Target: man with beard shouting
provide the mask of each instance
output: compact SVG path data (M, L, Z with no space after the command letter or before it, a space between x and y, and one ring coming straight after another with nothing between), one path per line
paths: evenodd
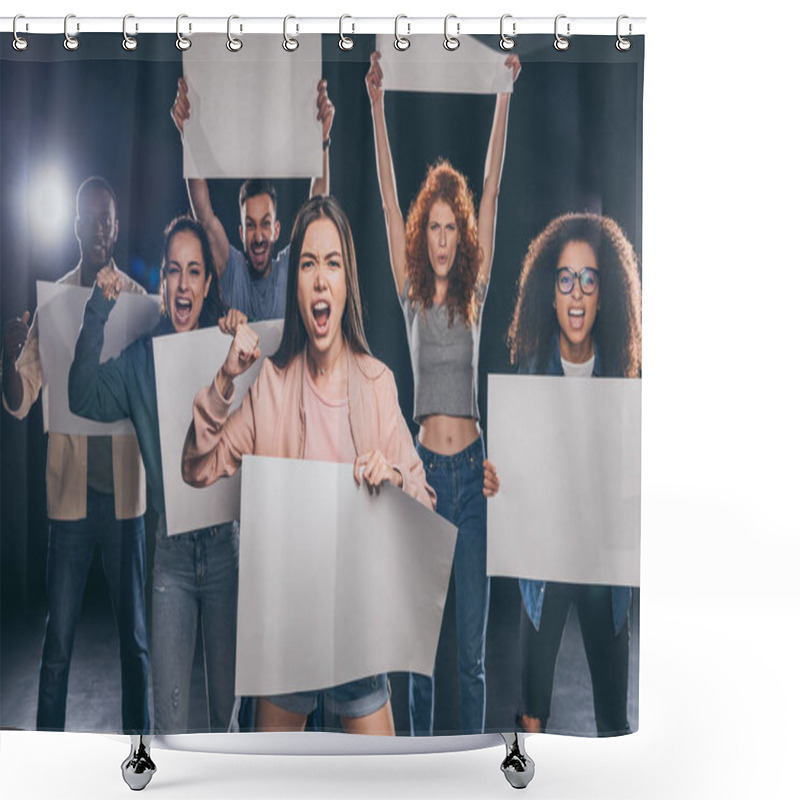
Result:
M212 208L207 181L203 179L187 179L187 187L193 215L201 222L209 238L223 303L244 312L250 322L271 319L282 319L284 315L289 257L289 245L275 255L273 251L280 234L280 223L277 217L277 195L272 183L263 179L248 179L241 185L239 195L240 219L239 234L244 250L240 250L229 242L225 229ZM335 110L327 94L327 82L323 79L317 85L316 117L322 124L323 176L312 180L310 195L329 194L329 161L330 133ZM178 82L178 92L170 113L183 138L184 125L190 114L187 82L181 77Z

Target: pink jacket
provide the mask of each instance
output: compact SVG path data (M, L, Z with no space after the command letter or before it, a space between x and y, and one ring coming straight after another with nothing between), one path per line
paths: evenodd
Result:
M193 420L184 445L182 470L184 481L195 486L207 486L223 475L230 476L239 468L243 454L249 454L302 459L304 454L305 420L303 394L305 350L282 369L278 369L269 358L265 358L258 376L246 395L241 406L228 417L230 403L221 396L214 383L197 393L194 401ZM426 483L423 465L414 447L410 433L400 410L393 374L383 363L370 356L352 353L347 347L349 420L356 451L359 455L374 449L380 450L391 465L401 472L404 491L432 510L435 506L435 491Z

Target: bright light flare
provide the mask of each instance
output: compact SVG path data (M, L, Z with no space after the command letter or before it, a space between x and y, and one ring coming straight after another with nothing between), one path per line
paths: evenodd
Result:
M50 244L61 241L71 234L74 217L74 195L63 170L58 164L48 164L40 168L31 181L28 197L28 219L30 233L44 243Z

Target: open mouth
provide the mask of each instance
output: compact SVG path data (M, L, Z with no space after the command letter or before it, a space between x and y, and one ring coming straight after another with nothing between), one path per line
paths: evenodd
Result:
M585 310L581 308L569 308L568 313L569 321L571 329L575 330L579 330L583 327L585 315Z
M312 312L314 323L314 329L317 336L324 336L328 331L330 316L330 304L325 301L318 301L312 305Z
M188 298L180 297L176 297L174 305L175 307L175 318L174 323L178 326L185 326L190 322L192 309L192 302Z
M251 245L251 258L255 259L262 260L266 257L268 251L269 243L267 240L262 242L253 242Z

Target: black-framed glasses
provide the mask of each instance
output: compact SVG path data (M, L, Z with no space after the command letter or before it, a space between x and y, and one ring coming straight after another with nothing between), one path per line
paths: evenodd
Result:
M590 295L596 291L599 284L599 272L596 268L585 267L577 273L571 267L562 267L557 270L556 282L556 286L559 292L565 295L571 294L574 288L576 279L578 280L583 294Z

